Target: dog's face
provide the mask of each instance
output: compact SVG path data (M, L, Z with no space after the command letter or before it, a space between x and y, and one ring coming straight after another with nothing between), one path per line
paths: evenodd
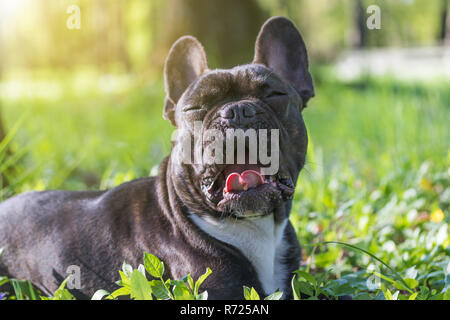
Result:
M307 134L301 113L307 102L315 94L309 72L305 45L295 26L286 18L272 18L264 24L257 39L253 63L226 70L208 70L204 49L194 37L183 37L174 44L166 62L165 77L167 96L163 115L178 128L171 156L172 171L177 181L175 187L187 207L197 213L244 218L270 214L292 198L298 175L304 164L307 146ZM187 161L186 154L194 161Z

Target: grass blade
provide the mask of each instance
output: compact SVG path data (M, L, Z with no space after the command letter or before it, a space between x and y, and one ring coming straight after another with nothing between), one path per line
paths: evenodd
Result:
M391 271L394 275L405 287L410 293L413 293L413 291L401 276L391 267L386 263L377 257L373 254L366 250L350 244L342 242L336 241L326 241L316 244L312 246L317 246L329 244L336 244L350 248L364 253L368 255L374 259L379 262Z

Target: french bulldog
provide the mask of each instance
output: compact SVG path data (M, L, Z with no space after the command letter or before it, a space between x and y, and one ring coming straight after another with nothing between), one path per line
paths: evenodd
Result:
M210 299L243 299L243 286L254 287L262 296L281 290L286 298L291 297L290 281L300 262L301 251L294 229L289 220L294 188L305 161L308 140L302 112L314 92L304 41L293 23L284 17L272 17L263 25L257 38L253 62L230 69L209 70L203 46L193 37L185 36L175 42L167 57L164 73L166 95L163 116L176 127L171 154L160 165L158 176L138 179L104 191L48 191L19 194L0 204L0 246L5 250L0 262L0 274L29 280L45 294L51 295L66 277L68 266L80 266L81 287L72 291L77 298L90 298L97 289L115 290L118 271L124 261L136 266L142 261L144 251L159 257L165 264L165 277L179 279L190 273L196 279L209 267L213 271L202 286ZM193 141L195 124L201 124L200 138L187 153L206 149L215 141L205 133L210 129L217 134L235 130L262 132L270 130L267 142L272 156L279 155L275 173L265 170L269 166L259 161L249 162L249 149L255 146L245 135L243 160L231 156L232 162L211 161L217 155L201 153L200 161L183 161L186 141Z

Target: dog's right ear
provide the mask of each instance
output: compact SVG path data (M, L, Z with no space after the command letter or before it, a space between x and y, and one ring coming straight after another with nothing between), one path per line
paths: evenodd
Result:
M191 36L183 36L176 41L170 50L165 63L164 76L166 95L163 114L164 119L170 120L173 125L176 126L175 115L175 107L185 90L208 69L206 55L203 47L197 39Z

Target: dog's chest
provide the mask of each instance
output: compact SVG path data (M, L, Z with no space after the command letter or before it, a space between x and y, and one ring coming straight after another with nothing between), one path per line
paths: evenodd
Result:
M257 273L265 294L270 294L274 292L278 289L282 291L285 289L286 271L282 262L285 249L283 242L284 231L288 220L276 224L272 215L261 218L238 220L229 219L218 221L213 219L201 218L192 213L191 218L195 224L208 234L217 239L233 246L240 250L245 257L250 261Z

